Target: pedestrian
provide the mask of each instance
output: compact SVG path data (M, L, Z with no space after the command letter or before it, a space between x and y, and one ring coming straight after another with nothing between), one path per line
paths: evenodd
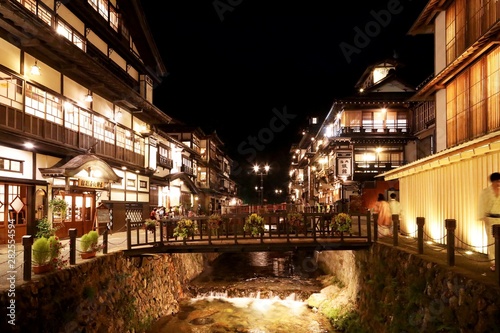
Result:
M400 202L397 199L396 193L392 192L390 195L389 204L391 211L391 215L397 215L398 217L398 232L401 220L402 210ZM392 232L394 232L394 229L392 229ZM392 218L391 216L391 220L392 222Z
M373 214L378 214L377 225L378 223L378 237L390 236L392 234L391 229L392 221L392 217L391 210L389 204L385 199L385 197L381 192L378 195L377 201L373 210Z
M500 223L500 173L495 172L490 175L489 179L491 183L490 185L482 190L479 198L478 213L479 219L483 221L485 230L487 237L487 249L488 259L492 261L493 265L489 268L493 271L495 271L495 249L494 245L495 241L492 231L492 225Z
M150 218L151 220L155 220L157 219L156 216L157 208L155 207L150 213Z

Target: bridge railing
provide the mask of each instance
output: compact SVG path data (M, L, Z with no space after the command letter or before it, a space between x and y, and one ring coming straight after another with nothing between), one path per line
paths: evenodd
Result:
M209 216L180 217L171 219L163 219L159 221L155 229L146 229L145 222L127 222L127 250L138 247L164 245L183 243L210 244L214 241L231 241L235 244L242 240L260 238L262 242L268 240L305 241L316 241L320 239L330 242L346 242L351 241L372 242L373 228L372 217L369 212L354 213L350 214L352 221L350 232L336 232L331 223L337 213L305 212L300 213L302 218L300 223L294 226L290 223L287 211L279 211L258 214L264 219L264 233L257 237L244 230L245 222L250 213L229 213L220 215L222 221L217 228L213 228L213 224L209 224ZM183 239L174 236L174 230L178 222L183 219L189 219L195 222L198 230L193 235Z

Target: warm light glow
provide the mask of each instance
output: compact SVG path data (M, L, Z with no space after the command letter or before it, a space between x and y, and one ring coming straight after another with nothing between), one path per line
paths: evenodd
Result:
M102 174L101 170L92 170L91 175L91 177L95 178L99 178L103 175Z
M89 91L85 98L85 101L88 102L92 102L93 100L93 98L90 92L91 91Z
M30 149L34 148L34 147L33 143L27 142L24 144L25 148Z
M32 75L36 75L37 76L41 75L41 71L39 66L37 65L37 61L35 61L35 63L31 68L30 74Z
M269 165L265 165L262 169L259 165L255 165L254 164L253 169L255 173L259 173L259 171L262 173L267 173L269 171L270 167Z

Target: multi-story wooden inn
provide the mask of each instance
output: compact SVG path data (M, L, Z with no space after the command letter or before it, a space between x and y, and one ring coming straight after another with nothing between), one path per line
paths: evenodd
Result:
M231 159L223 153L223 145L216 135L206 135L200 130L162 130L162 126L177 122L152 104L154 86L160 84L166 71L138 0L78 0L68 1L38 0L0 0L0 243L6 243L9 236L19 241L23 235L36 233L36 219L48 216L59 228L59 236L66 236L68 228L77 228L79 235L97 226L96 216L104 216L103 222L115 230L123 230L126 220L139 221L147 217L152 206L192 208L204 211L235 198L236 188L229 176ZM69 206L63 216L53 216L48 204L54 198L63 198ZM105 214L96 214L97 208L105 210Z

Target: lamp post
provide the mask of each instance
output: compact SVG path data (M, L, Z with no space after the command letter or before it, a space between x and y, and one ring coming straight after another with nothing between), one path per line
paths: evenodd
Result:
M253 169L256 174L256 175L260 175L260 195L259 202L260 200L260 205L263 205L264 190L263 189L263 176L268 174L270 168L269 165L265 165L262 167L258 165L254 165Z

